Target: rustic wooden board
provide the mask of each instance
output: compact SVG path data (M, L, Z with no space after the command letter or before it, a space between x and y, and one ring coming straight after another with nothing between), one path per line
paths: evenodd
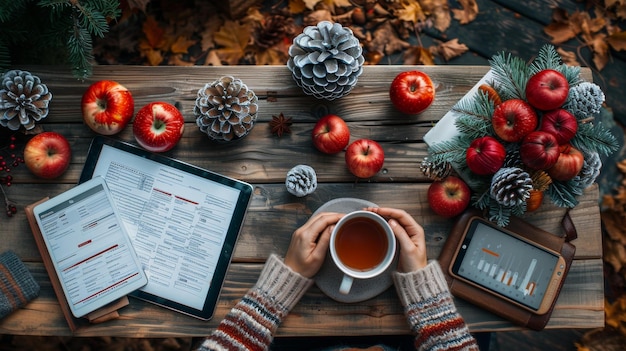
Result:
M114 79L127 86L135 95L136 109L151 101L162 100L178 105L187 122L184 138L178 146L166 155L252 183L254 193L214 319L204 322L133 299L130 305L122 310L122 319L82 329L74 334L82 336L109 335L138 337L193 336L206 335L255 282L264 261L271 253L284 254L294 229L303 224L316 209L329 200L339 197L358 197L386 206L404 208L424 225L427 235L428 256L437 257L452 225L451 221L434 215L427 205L426 192L430 181L420 173L419 164L428 151L422 137L487 71L488 67L437 66L433 67L368 66L352 93L347 97L331 103L304 96L285 67L97 67L91 80L79 83L56 67L28 67L30 71L42 77L54 95L50 116L43 122L44 129L60 132L68 137L74 152L70 169L59 179L52 181L37 180L23 167L15 168L15 184L7 189L9 197L22 206L46 196L53 196L73 186L78 180L93 133L81 122L80 99L85 88L94 80ZM602 251L598 202L598 188L594 184L580 198L580 204L570 212L579 231L577 258L548 328L591 327L603 325ZM338 304L313 287L305 296L279 330L280 336L368 334L402 334L409 333L395 292L391 289L374 299L356 304ZM192 111L196 92L203 84L224 75L233 75L243 79L260 97L259 122L249 136L233 144L219 145L212 143L197 129ZM24 309L0 321L0 334L68 335L69 331L60 311L23 213L19 212L14 218L2 222L0 250L11 248L27 263L42 286L42 295ZM350 124L353 140L364 136L382 143L386 156L383 171L371 179L357 179L346 170L342 154L327 155L317 152L311 144L310 133L317 118L328 112L339 114ZM437 97L434 104L422 115L408 116L396 112L390 104L387 95L390 81L398 72L413 68L426 71L437 84ZM285 173L299 162L311 165L318 174L319 188L306 198L296 198L287 192L284 185ZM510 330L517 327L459 300L457 305L473 331ZM526 215L529 221L550 232L560 233L559 221L567 211L545 201L540 211ZM281 111L294 119L293 133L282 138L271 136L266 123ZM128 128L114 138L134 143L131 130ZM356 323L362 327L357 330L340 327ZM591 71L584 70L585 79L591 79Z

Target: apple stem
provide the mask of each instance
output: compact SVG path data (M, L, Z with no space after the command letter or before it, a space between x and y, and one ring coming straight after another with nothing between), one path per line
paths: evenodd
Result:
M97 99L96 104L97 102L98 107L102 109L102 110L106 110L107 106L107 100L105 99Z

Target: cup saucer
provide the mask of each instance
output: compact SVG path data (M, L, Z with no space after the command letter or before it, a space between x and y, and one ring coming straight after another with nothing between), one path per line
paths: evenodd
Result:
M314 278L316 284L321 291L331 298L339 302L350 303L360 302L375 297L393 285L392 272L396 270L398 257L396 254L394 260L387 270L378 276L370 279L355 279L349 294L343 294L339 292L339 287L343 277L343 273L333 264L332 259L328 251L326 257L320 270ZM354 198L338 198L327 202L318 208L313 215L322 212L332 212L347 213L369 207L378 207L373 203L362 199Z

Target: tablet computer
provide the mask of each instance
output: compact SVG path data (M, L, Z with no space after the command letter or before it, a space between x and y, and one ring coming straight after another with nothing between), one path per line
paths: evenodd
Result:
M477 287L490 294L496 295L536 314L542 314L547 312L553 304L557 290L565 277L566 269L566 262L560 253L530 240L510 230L499 227L481 217L475 216L469 220L449 268L449 274L454 277Z
M148 278L148 284L130 295L206 321L212 317L251 197L253 188L247 183L231 178L109 138L98 136L93 139L80 179L81 183L95 176L101 176L106 180L125 226Z
M72 314L78 319L144 286L148 282L105 182L101 177L96 177L34 207L33 212Z

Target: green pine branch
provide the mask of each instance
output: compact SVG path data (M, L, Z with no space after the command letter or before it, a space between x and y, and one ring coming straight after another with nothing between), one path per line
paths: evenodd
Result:
M537 57L533 61L530 66L530 71L531 75L545 69L552 69L561 72L566 78L570 86L578 85L582 80L580 77L581 66L571 66L563 63L562 58L553 45L547 44L540 49Z
M455 124L460 133L472 140L487 135L493 135L493 129L491 120L495 106L486 93L478 91L475 99L462 99L451 109L461 115L455 120Z
M527 64L521 59L510 54L500 53L501 54L494 55L490 61L491 69L494 76L494 88L498 91L501 96L502 100L515 99L525 99L525 94L526 84L530 76L530 71Z
M576 206L579 202L576 197L577 196L582 194L582 190L577 182L573 181L564 182L560 182L554 181L548 188L546 192L554 204L560 207L572 208Z
M595 151L606 156L607 156L618 150L620 146L615 136L601 123L591 123L579 123L578 131L574 137L570 142L575 148L592 152Z

